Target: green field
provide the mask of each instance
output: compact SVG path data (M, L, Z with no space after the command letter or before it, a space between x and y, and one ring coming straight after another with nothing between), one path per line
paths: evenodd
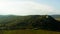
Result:
M0 34L60 34L60 32L53 31L41 30L3 30L1 31L0 29Z
M60 18L54 18L59 21L60 21Z

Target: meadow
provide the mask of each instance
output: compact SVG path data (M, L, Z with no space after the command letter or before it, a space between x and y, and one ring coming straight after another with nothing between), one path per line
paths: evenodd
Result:
M60 34L60 32L55 31L51 31L43 30L0 30L0 34Z

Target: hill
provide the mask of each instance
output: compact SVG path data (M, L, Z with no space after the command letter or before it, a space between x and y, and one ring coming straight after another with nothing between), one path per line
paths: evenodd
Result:
M58 26L60 26L60 22L56 20L52 17L48 15L35 15L23 16L15 16L12 15L8 16L4 16L0 17L0 29L11 29L9 30L13 29L11 30L16 29L44 29L49 30L60 31L60 27Z
M60 21L60 15L49 15L51 16L57 20Z
M60 18L60 15L49 15L55 18Z

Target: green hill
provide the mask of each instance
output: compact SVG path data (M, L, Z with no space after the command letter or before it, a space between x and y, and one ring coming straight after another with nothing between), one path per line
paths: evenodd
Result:
M6 30L11 29L9 30L18 29L42 29L51 30L58 31L59 30L60 32L60 28L59 25L60 27L60 22L56 20L52 17L48 15L34 15L22 16L16 16L12 15L8 15L6 16L1 16L0 19L0 29L5 29Z

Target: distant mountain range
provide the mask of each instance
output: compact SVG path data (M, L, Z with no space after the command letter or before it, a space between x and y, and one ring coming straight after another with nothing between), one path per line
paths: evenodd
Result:
M55 18L60 18L60 15L49 15Z

